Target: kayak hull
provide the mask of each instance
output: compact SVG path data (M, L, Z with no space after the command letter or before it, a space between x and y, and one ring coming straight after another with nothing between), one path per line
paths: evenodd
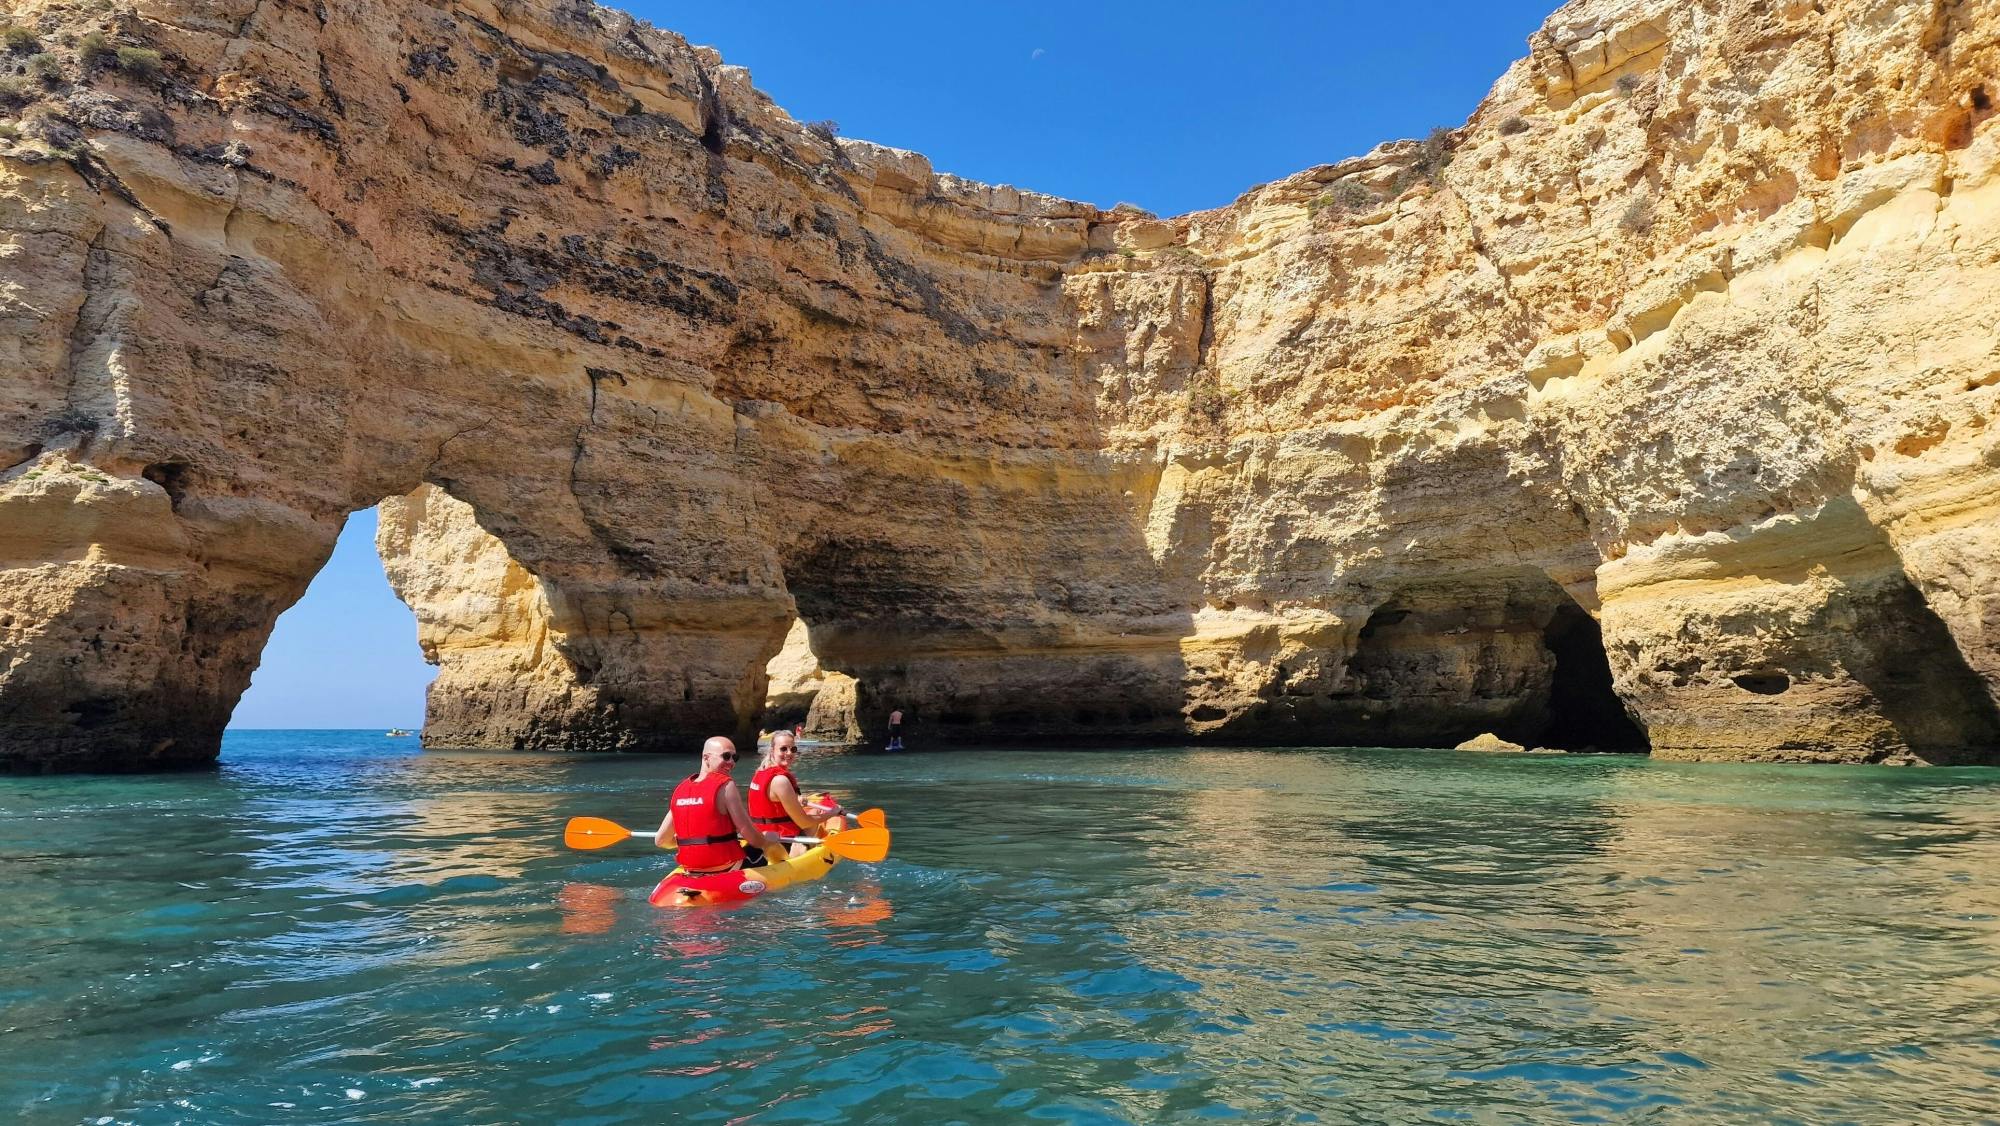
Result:
M793 886L821 879L840 863L840 859L823 844L812 848L800 856L773 860L764 866L708 875L691 875L677 867L657 884L648 901L656 907L669 908L701 907L744 902Z

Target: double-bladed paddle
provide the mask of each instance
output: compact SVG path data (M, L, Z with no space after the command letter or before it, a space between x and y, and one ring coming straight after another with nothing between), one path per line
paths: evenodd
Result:
M887 856L891 838L882 809L872 809L857 815L858 827L824 837L779 837L786 843L823 844L838 857L865 862L879 862ZM580 816L571 819L565 827L564 842L568 847L585 850L604 848L636 837L657 840L658 831L632 830L603 818Z

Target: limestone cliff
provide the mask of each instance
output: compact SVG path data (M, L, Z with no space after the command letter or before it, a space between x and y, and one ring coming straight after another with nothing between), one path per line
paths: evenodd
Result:
M1577 0L1554 14L1464 127L1259 187L1229 207L1164 221L956 179L903 152L800 127L713 53L612 11L566 0L143 0L126 9L16 0L0 175L0 760L17 769L143 768L207 762L276 615L300 595L349 512L389 499L381 547L441 672L426 742L686 750L699 735L751 726L765 702L766 665L799 619L822 666L851 676L864 734L900 705L923 736L1450 745L1485 730L1529 744L1636 745L1687 757L1991 761L2000 753L2000 443L1989 424L2000 395L2000 2Z

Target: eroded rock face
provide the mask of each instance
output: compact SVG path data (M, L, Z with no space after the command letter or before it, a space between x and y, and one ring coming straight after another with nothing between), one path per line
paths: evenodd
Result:
M702 735L751 727L765 703L765 665L800 618L823 667L853 676L856 720L868 739L899 706L926 737L1452 744L1486 730L1531 744L1637 741L1682 757L1991 761L2000 742L2000 442L1989 423L2000 397L2000 3L1577 0L1556 13L1463 129L1259 187L1229 207L1165 221L942 176L917 155L806 131L710 52L589 4L147 0L109 17L29 0L11 18L38 31L62 73L24 93L0 176L0 760L17 769L140 768L207 761L276 615L299 596L349 512L390 498L381 545L440 672L426 735L435 743L685 750ZM161 52L157 76L83 57L80 34Z
M801 727L805 738L818 741L843 743L857 741L861 736L855 720L855 683L852 677L822 668L810 645L810 632L802 619L794 622L779 653L767 665L768 682L764 712L759 724L763 730L776 731Z
M426 660L440 668L428 694L424 738L430 746L522 748L547 745L552 736L580 749L617 750L630 746L631 734L580 675L568 655L547 594L539 580L513 560L500 540L480 528L472 507L427 484L405 496L382 501L376 541L392 585L417 618L419 644Z

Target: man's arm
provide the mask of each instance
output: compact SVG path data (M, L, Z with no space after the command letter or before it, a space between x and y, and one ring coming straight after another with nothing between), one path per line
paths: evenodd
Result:
M720 805L729 816L739 836L748 846L769 850L781 848L781 842L767 835L757 828L748 813L744 800L733 781L720 788L718 799Z

